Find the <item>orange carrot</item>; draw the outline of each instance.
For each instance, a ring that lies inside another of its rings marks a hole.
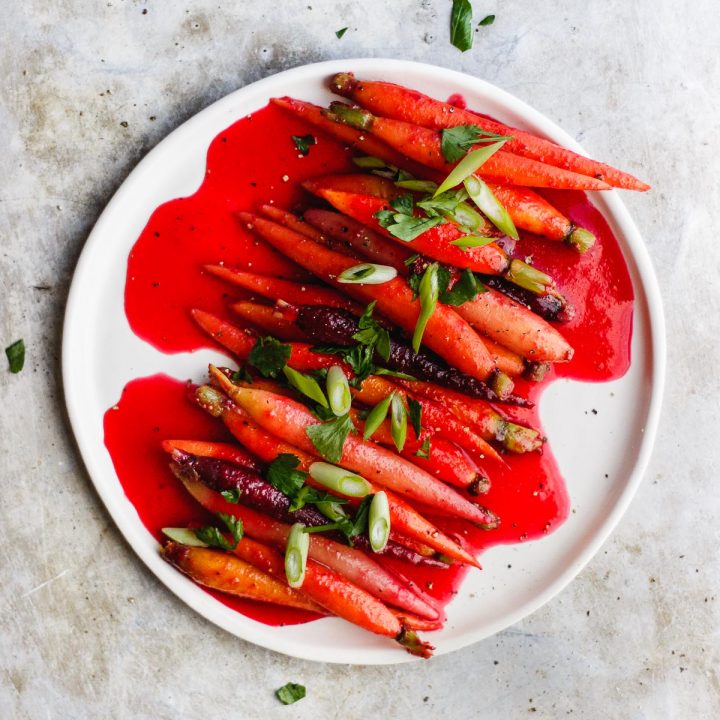
[[[442,154],[440,133],[435,130],[410,123],[373,115],[367,111],[338,103],[332,103],[328,114],[330,118],[372,134],[401,153],[422,164],[434,169],[449,173],[456,163],[449,163]],[[477,174],[486,180],[500,184],[580,190],[608,190],[612,187],[601,180],[567,170],[500,149],[480,167]]]
[[[234,444],[215,442],[192,440],[166,439],[160,443],[165,452],[170,453],[175,449],[197,456],[226,460],[257,471],[261,468],[255,457],[241,448]]]
[[[463,125],[475,125],[488,132],[513,136],[506,146],[513,153],[601,180],[615,187],[643,191],[648,190],[649,186],[630,175],[605,164],[592,160],[535,135],[495,121],[483,115],[436,100],[414,90],[390,83],[375,81],[358,81],[349,73],[338,73],[331,81],[332,89],[340,95],[350,98],[373,113],[431,128],[440,129]]]
[[[381,285],[351,284],[342,285],[335,280],[343,271],[357,264],[358,260],[329,249],[287,228],[248,213],[240,213],[239,218],[271,244],[322,279],[343,289],[357,299],[365,302],[376,301],[378,312],[412,335],[420,313],[420,303],[403,279],[396,278]],[[439,303],[427,324],[423,339],[424,344],[446,360],[450,365],[480,380],[485,380],[494,372],[495,367],[486,348],[479,337],[472,329],[452,308]]]
[[[250,302],[237,302],[229,306],[233,313],[242,319],[260,328],[263,332],[285,340],[296,341],[301,341],[305,339],[304,333],[293,323],[287,320],[282,314],[277,312],[274,307]]]

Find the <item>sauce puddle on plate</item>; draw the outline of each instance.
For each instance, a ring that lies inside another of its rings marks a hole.
[[[202,271],[205,264],[216,264],[294,279],[306,279],[306,273],[259,242],[234,218],[236,213],[270,201],[282,208],[295,209],[313,201],[300,187],[302,180],[322,175],[356,170],[347,147],[314,131],[312,127],[271,105],[235,123],[215,138],[209,149],[205,180],[194,195],[174,200],[157,208],[129,254],[125,295],[126,316],[134,333],[164,353],[176,353],[217,346],[193,324],[188,311],[195,306],[233,321],[226,303],[248,296]],[[575,310],[574,318],[559,328],[576,350],[572,362],[555,366],[542,383],[518,382],[519,391],[537,402],[544,387],[556,377],[599,382],[620,378],[629,368],[633,304],[632,285],[619,245],[603,218],[582,192],[543,192],[560,211],[596,235],[597,244],[582,256],[562,244],[523,235],[518,246],[523,256],[553,276]],[[228,440],[224,427],[188,401],[186,384],[161,374],[128,382],[117,405],[107,411],[104,420],[105,442],[121,484],[145,526],[159,541],[162,527],[209,522],[209,515],[189,498],[167,468],[168,460],[159,441],[170,438]],[[550,448],[546,445],[541,453],[505,456],[506,465],[485,466],[493,484],[481,501],[501,517],[500,527],[485,532],[446,518],[430,518],[476,553],[497,544],[525,542],[551,532],[567,518],[570,501]],[[429,569],[381,558],[381,562],[414,582],[445,605],[456,593],[466,571],[462,568]],[[209,591],[223,603],[252,618],[271,625],[298,623],[317,617],[309,613],[264,605]],[[290,136],[310,134],[318,139],[305,157],[298,152]],[[538,428],[537,406],[534,410],[511,409],[512,417]]]

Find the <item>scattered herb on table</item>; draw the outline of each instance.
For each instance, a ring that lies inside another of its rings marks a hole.
[[[288,682],[287,684],[276,690],[275,694],[279,701],[286,705],[293,704],[306,696],[306,688],[302,685],[295,683]]]
[[[343,27],[335,32],[336,36],[338,39],[342,38],[347,31],[349,27]]]
[[[451,44],[463,52],[467,51],[471,48],[473,43],[472,24],[472,7],[469,0],[453,0],[450,25],[450,38]]]
[[[8,359],[10,373],[18,374],[23,368],[25,359],[25,347],[24,340],[20,339],[5,348],[5,352]]]

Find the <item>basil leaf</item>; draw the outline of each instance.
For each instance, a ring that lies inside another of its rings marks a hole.
[[[472,24],[472,7],[469,0],[453,0],[450,28],[450,36],[451,44],[463,52],[471,48],[473,43]]]
[[[300,700],[306,696],[306,688],[302,685],[290,682],[276,690],[276,697],[285,705],[290,705]]]
[[[332,463],[338,463],[342,457],[344,444],[350,432],[356,430],[348,414],[323,423],[311,425],[305,429],[307,435],[313,445],[323,458]]]
[[[314,378],[310,376],[297,371],[287,365],[283,366],[283,372],[289,384],[304,395],[315,401],[324,407],[329,407],[328,401],[318,383]]]
[[[446,304],[454,306],[459,306],[466,302],[475,298],[480,291],[480,286],[473,272],[466,268],[460,277],[450,289],[447,289],[440,294],[440,301]]]
[[[338,39],[342,38],[347,31],[349,27],[343,27],[335,32],[335,34]]]
[[[478,26],[488,26],[493,24],[496,16],[493,14],[484,17],[478,24]]]
[[[221,491],[220,493],[223,498],[228,502],[234,504],[238,504],[241,496],[241,492],[238,488],[233,488],[233,489]]]
[[[306,134],[308,135],[300,136],[292,135],[291,138],[298,151],[303,155],[308,155],[311,145],[315,145],[317,142],[316,138],[311,134]]]
[[[25,355],[25,347],[24,340],[20,339],[8,346],[5,350],[9,365],[10,372],[16,374],[20,372],[24,367]]]
[[[263,337],[259,338],[249,354],[247,362],[254,367],[265,377],[270,377],[275,378],[284,367],[289,359],[291,354],[291,346],[283,343],[271,336]]]
[[[421,421],[422,419],[422,406],[420,402],[410,397],[407,397],[408,415],[416,436],[419,439],[422,429]]]

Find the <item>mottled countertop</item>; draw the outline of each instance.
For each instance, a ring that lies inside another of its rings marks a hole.
[[[18,376],[0,368],[0,715],[4,718],[371,718],[649,718],[712,718],[720,708],[720,566],[718,562],[720,374],[717,369],[720,304],[720,245],[716,237],[720,193],[720,18],[716,1],[474,2],[477,19],[495,12],[496,23],[478,30],[474,49],[462,54],[448,44],[449,0],[342,1],[330,0],[243,3],[135,1],[4,2],[0,27],[0,280],[0,346],[24,337],[28,350],[26,369]],[[643,486],[610,541],[573,583],[540,611],[489,640],[427,663],[375,668],[327,666],[288,658],[238,640],[199,617],[168,592],[144,567],[116,530],[83,469],[64,412],[59,366],[62,315],[73,268],[95,219],[136,162],[167,133],[202,108],[238,87],[281,70],[325,58],[384,56],[426,61],[475,74],[515,94],[555,120],[595,155],[652,181],[653,193],[624,197],[649,247],[664,298],[668,330],[668,382],[659,436]],[[308,698],[290,708],[279,705],[272,692],[290,679],[307,685]],[[334,31],[350,27],[340,40]]]

